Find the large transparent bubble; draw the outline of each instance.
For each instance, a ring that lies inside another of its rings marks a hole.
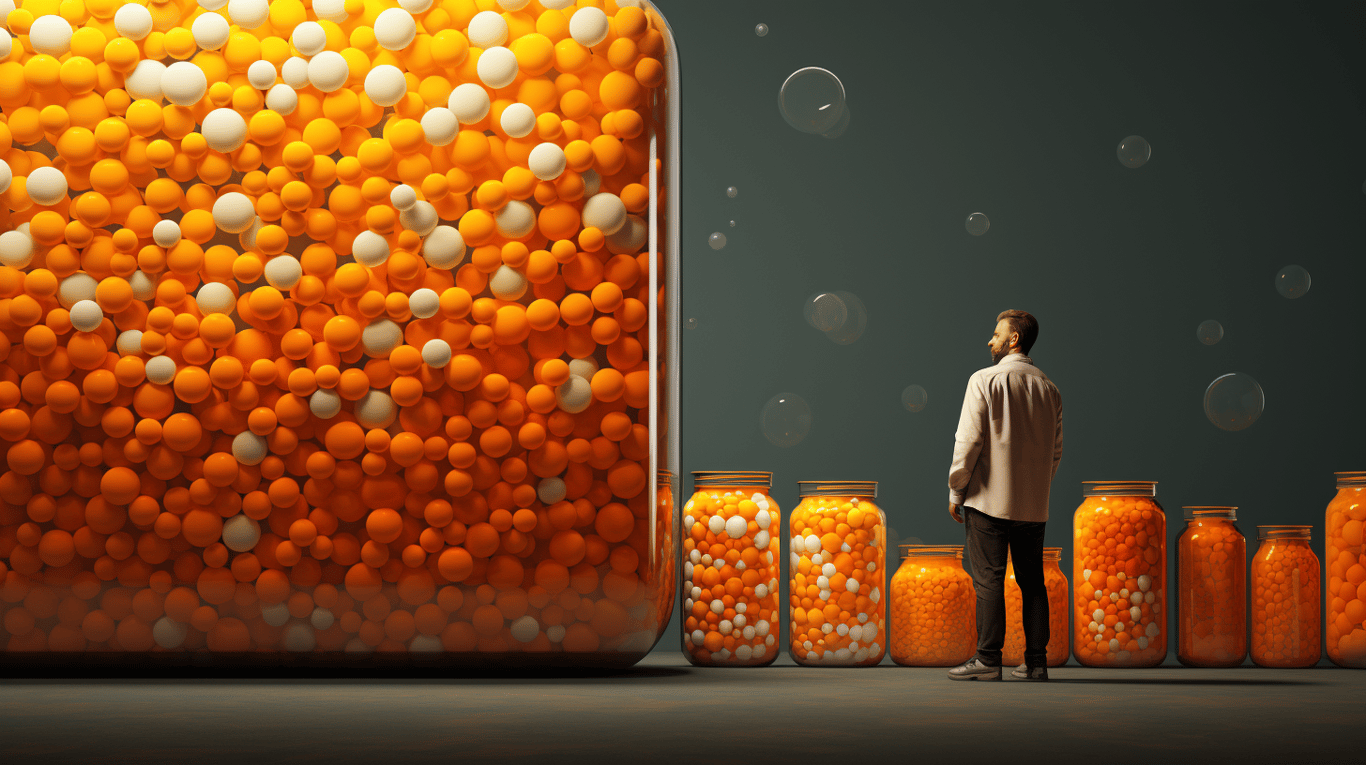
[[[727,240],[726,236],[720,232],[714,232],[709,236],[708,243],[713,250],[719,250],[725,247]]]
[[[1217,321],[1212,319],[1204,321],[1197,326],[1197,337],[1199,341],[1206,345],[1213,345],[1218,343],[1224,335],[1224,330],[1221,324]]]
[[[910,412],[919,412],[923,410],[927,404],[928,396],[926,389],[917,384],[912,384],[903,389],[901,396],[902,405]]]
[[[1311,286],[1311,278],[1308,271],[1299,265],[1289,265],[1282,269],[1276,276],[1275,283],[1277,291],[1283,296],[1290,299],[1294,299],[1304,296],[1309,290]]]
[[[847,314],[847,319],[837,328],[825,332],[826,336],[835,343],[843,345],[851,344],[859,339],[865,331],[867,324],[867,313],[863,303],[855,294],[845,291],[837,291],[833,294],[838,297],[845,307]]]
[[[1262,388],[1251,376],[1244,373],[1229,373],[1216,378],[1207,388],[1204,398],[1204,409],[1209,420],[1219,428],[1230,431],[1242,430],[1252,425],[1261,415],[1264,409],[1265,397]]]
[[[968,233],[974,236],[979,236],[983,235],[989,230],[990,224],[988,216],[980,212],[975,212],[966,217],[965,223],[965,227]]]
[[[1145,139],[1135,134],[1122,139],[1117,148],[1117,154],[1120,162],[1128,168],[1138,168],[1145,164],[1151,157],[1151,147]]]
[[[763,23],[758,23],[755,28],[755,34],[760,37],[763,37],[767,35],[769,31],[768,25]]]
[[[733,198],[737,197],[738,191],[736,186],[731,186],[726,189],[726,193],[728,197]]]
[[[848,126],[849,118],[844,87],[839,78],[827,70],[817,67],[806,67],[795,72],[786,79],[780,88],[779,99],[780,112],[789,125],[802,132],[833,138],[843,133]]]
[[[808,324],[819,331],[826,332],[837,330],[844,326],[849,316],[848,309],[842,298],[832,292],[822,292],[812,296],[807,301],[803,310],[803,314]]]
[[[761,411],[760,420],[761,429],[765,437],[773,444],[780,447],[791,447],[801,442],[809,432],[812,421],[811,409],[807,403],[799,394],[784,392],[776,395],[768,400]]]

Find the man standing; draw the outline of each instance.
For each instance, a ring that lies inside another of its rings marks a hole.
[[[1005,628],[1004,579],[1008,551],[1023,599],[1023,624],[1026,642],[1025,663],[1012,671],[1012,676],[1023,680],[1047,681],[1046,648],[1049,638],[1049,614],[1042,559],[1050,486],[1062,454],[1062,405],[1058,387],[1026,356],[1038,336],[1038,322],[1025,311],[1010,310],[1000,313],[989,345],[994,365],[974,373],[969,380],[960,418],[949,478],[951,517],[966,525],[966,545],[975,584],[978,645],[975,657],[948,672],[953,680],[1000,680]]]

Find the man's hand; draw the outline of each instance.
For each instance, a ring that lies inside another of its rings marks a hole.
[[[961,506],[956,504],[950,503],[949,508],[949,513],[954,520],[962,525],[963,521],[960,511]]]

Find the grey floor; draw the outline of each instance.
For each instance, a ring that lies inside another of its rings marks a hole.
[[[1328,668],[1199,670],[1167,666],[1147,670],[1054,669],[1052,683],[952,683],[941,670],[883,666],[858,670],[798,668],[785,656],[769,668],[704,670],[690,667],[679,653],[655,652],[631,670],[608,674],[502,678],[272,679],[268,675],[243,679],[67,680],[0,679],[0,762],[205,762],[466,761],[722,762],[830,757],[855,764],[874,761],[1108,763],[1359,763],[1366,760],[1360,731],[1366,718],[1366,672]]]

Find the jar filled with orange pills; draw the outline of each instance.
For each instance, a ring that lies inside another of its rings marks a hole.
[[[800,501],[790,515],[791,552],[790,569],[790,652],[797,663],[810,666],[872,666],[878,664],[885,653],[886,637],[885,601],[886,516],[875,503],[877,484],[873,481],[798,481]]]
[[[1320,561],[1310,547],[1311,526],[1257,526],[1259,545],[1250,565],[1251,605],[1250,620],[1251,624],[1250,653],[1252,661],[1261,667],[1300,668],[1314,666],[1321,658],[1321,609],[1320,594],[1321,582]]]
[[[777,630],[773,629],[779,603],[780,509],[770,495],[773,474],[765,472],[723,471],[694,471],[694,493],[684,506],[682,524],[686,534],[682,544],[683,650],[689,661],[698,666],[764,666],[777,659]]]
[[[1246,540],[1235,524],[1237,508],[1221,506],[1183,506],[1186,524],[1177,541],[1177,620],[1178,634],[1177,657],[1183,665],[1202,667],[1228,667],[1242,665],[1247,653],[1246,582]]]
[[[1061,568],[1062,547],[1045,547],[1043,551],[1044,578],[1048,599],[1050,630],[1046,660],[1048,666],[1060,666],[1066,663],[1070,655],[1069,618],[1070,609],[1068,581]],[[1025,660],[1025,641],[1022,618],[1023,608],[1022,594],[1015,577],[1012,561],[1008,554],[1005,583],[1006,629],[1001,662],[1006,666],[1023,664]]]
[[[1151,667],[1162,663],[1167,653],[1166,574],[1166,515],[1155,498],[1155,481],[1087,481],[1083,483],[1083,501],[1074,514],[1073,611],[1073,654],[1082,665],[1102,667]]]
[[[963,569],[964,546],[901,545],[903,559],[890,581],[891,599],[891,659],[899,665],[929,667],[952,666],[965,662],[975,654],[977,643],[976,618],[976,596],[971,576]]]
[[[1366,668],[1366,549],[1363,545],[1363,527],[1366,522],[1366,471],[1336,473],[1338,491],[1327,507],[1325,519],[1326,536],[1325,561],[1327,568],[1328,586],[1324,593],[1325,603],[1326,641],[1328,658],[1340,667]]]

